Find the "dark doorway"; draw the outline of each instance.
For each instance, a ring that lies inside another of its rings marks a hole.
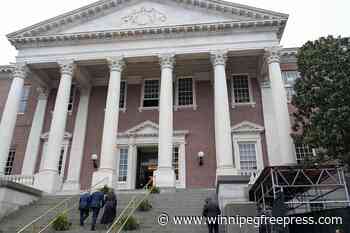
[[[139,147],[137,153],[137,162],[136,183],[136,189],[142,189],[153,177],[153,172],[157,169],[158,163],[158,148],[156,147]]]

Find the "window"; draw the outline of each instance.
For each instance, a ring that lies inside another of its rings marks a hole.
[[[294,87],[290,85],[287,85],[285,86],[286,90],[287,98],[288,102],[291,102],[293,97],[295,94]]]
[[[193,85],[193,79],[191,78],[178,78],[177,81],[177,105],[180,106],[193,105],[194,103],[193,96],[194,98]]]
[[[121,182],[125,182],[127,181],[128,167],[128,149],[126,148],[121,148],[120,150],[119,167],[119,176],[118,181]]]
[[[300,73],[297,71],[283,71],[282,73],[282,77],[285,84],[294,84],[296,80],[296,79],[300,77]]]
[[[11,175],[13,170],[13,165],[15,157],[16,151],[13,147],[12,149],[10,149],[7,160],[4,173],[6,174],[4,175]]]
[[[143,106],[144,107],[158,107],[159,105],[159,93],[160,81],[158,80],[153,79],[151,80],[144,80]]]
[[[27,109],[27,107],[29,96],[30,90],[30,86],[24,86],[22,92],[20,102],[19,109],[19,113],[25,113]]]
[[[241,104],[250,103],[252,102],[251,92],[250,83],[249,77],[246,75],[234,75],[231,80],[231,84],[228,86],[231,88],[231,92],[233,93],[230,93],[233,98],[233,103],[237,104]]]
[[[126,96],[127,86],[127,82],[125,81],[121,81],[120,92],[120,97],[119,108],[121,109],[125,109],[126,107]]]
[[[179,180],[179,147],[173,147],[173,161],[172,161],[174,172],[175,172],[176,180]]]
[[[70,96],[68,106],[68,111],[71,112],[73,111],[74,104],[76,96],[76,89],[75,85],[72,85],[70,92]]]
[[[240,164],[240,169],[243,170],[257,170],[257,160],[256,147],[256,143],[251,143],[245,142],[243,143],[238,143],[239,148]]]
[[[295,146],[295,150],[296,154],[297,162],[300,163],[306,158],[304,157],[309,157],[314,156],[314,154],[313,149],[308,146],[307,144],[300,143],[296,143]]]
[[[60,154],[58,166],[58,171],[59,175],[62,175],[64,170],[64,159],[65,151],[63,147],[60,152]]]

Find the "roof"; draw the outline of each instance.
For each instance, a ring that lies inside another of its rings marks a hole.
[[[7,36],[10,42],[15,46],[25,43],[35,43],[42,42],[74,40],[83,38],[90,39],[97,37],[129,36],[135,34],[134,30],[114,31],[110,31],[105,33],[97,32],[93,35],[85,33],[65,35],[59,34],[63,29],[92,20],[118,10],[133,2],[141,2],[144,0],[101,0],[80,8],[33,25],[9,34]],[[221,14],[244,17],[250,19],[240,22],[233,22],[225,21],[207,25],[191,25],[191,28],[182,27],[185,25],[174,25],[169,29],[171,32],[179,30],[179,31],[186,32],[193,30],[204,31],[230,29],[239,29],[245,27],[250,27],[273,26],[279,27],[278,34],[281,38],[288,18],[287,14],[262,9],[234,3],[220,0],[164,0],[160,1],[154,0],[147,0],[152,2],[171,3],[189,7],[206,9]],[[139,33],[152,33],[152,28],[147,27],[143,30],[139,30]],[[157,27],[159,33],[166,33],[168,29]]]

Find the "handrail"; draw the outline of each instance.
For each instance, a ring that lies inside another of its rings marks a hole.
[[[75,195],[74,196],[67,198],[60,202],[56,205],[53,207],[49,209],[40,216],[36,218],[31,222],[26,225],[18,231],[17,232],[17,233],[21,233],[23,232],[36,223],[41,219],[56,209],[57,209],[67,202],[71,200],[77,196],[79,195]],[[79,194],[86,192],[93,189],[99,185],[100,184],[109,179],[108,178],[107,176],[106,178],[104,178],[89,189],[84,191]]]
[[[150,180],[144,187],[145,190],[148,190],[144,197],[139,200],[136,205],[132,208],[130,212],[127,216],[125,220],[120,227],[116,233],[120,233],[125,225],[129,219],[134,213],[139,206],[140,206],[143,201],[145,201],[152,192],[155,187],[156,186],[152,186],[149,190],[148,188],[149,186],[153,181],[154,180]],[[112,233],[112,232],[119,222],[122,218],[124,213],[128,210],[131,205],[135,200],[136,199],[136,195],[134,195],[134,196],[132,199],[116,220],[107,231],[106,233]]]

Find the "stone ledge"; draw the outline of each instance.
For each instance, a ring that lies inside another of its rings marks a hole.
[[[217,181],[216,192],[218,193],[219,186],[222,184],[248,184],[250,180],[250,176],[243,176],[233,175],[231,176],[218,176]]]
[[[43,194],[43,192],[37,189],[21,184],[10,181],[0,180],[0,188],[7,188],[21,192],[29,194],[34,196],[41,197]]]

